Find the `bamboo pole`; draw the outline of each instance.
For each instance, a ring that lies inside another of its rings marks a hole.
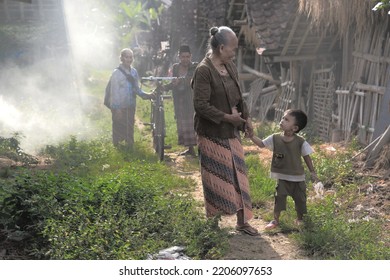
[[[375,161],[378,157],[384,145],[390,142],[390,124],[382,135],[377,143],[369,154],[366,161],[365,166],[369,168],[373,166]]]

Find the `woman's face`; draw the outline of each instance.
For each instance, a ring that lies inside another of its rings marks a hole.
[[[235,58],[237,49],[238,49],[238,40],[235,34],[233,33],[229,33],[227,42],[226,43],[226,44],[221,45],[220,50],[220,54],[222,62],[226,63],[230,62]]]

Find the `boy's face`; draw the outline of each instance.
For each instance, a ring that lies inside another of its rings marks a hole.
[[[298,126],[296,124],[296,118],[291,115],[287,113],[285,113],[282,118],[279,124],[282,131],[287,132],[294,132],[294,133],[298,130]]]

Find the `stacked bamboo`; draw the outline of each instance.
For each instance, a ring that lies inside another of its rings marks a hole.
[[[262,90],[262,94],[260,97],[260,103],[258,112],[257,119],[261,121],[261,122],[265,120],[267,113],[274,103],[274,101],[279,92],[278,86],[272,85]]]
[[[363,104],[360,99],[365,97],[360,95],[359,97],[354,94],[350,88],[348,89],[340,88],[335,91],[337,98],[337,115],[334,115],[334,119],[338,120],[336,128],[342,133],[342,138],[348,141],[350,139],[352,132],[352,128],[356,115],[356,110],[358,103]]]
[[[312,74],[313,101],[313,123],[317,134],[322,140],[326,141],[330,140],[330,134],[332,118],[332,112],[333,98],[335,87],[334,66],[329,68],[316,70]]]
[[[277,103],[275,110],[275,116],[274,121],[278,123],[281,119],[285,111],[289,108],[290,108],[290,104],[292,103],[292,99],[295,93],[295,86],[293,82],[291,81],[286,81],[281,84],[282,90],[281,94]]]
[[[340,89],[336,90],[338,108],[337,106],[337,116],[333,116],[337,121],[337,128],[341,130],[346,141],[350,140],[353,135],[357,134],[359,142],[363,144],[367,144],[371,142],[373,133],[378,116],[379,111],[379,107],[385,91],[385,87],[372,86],[359,83],[357,83],[352,85],[349,89]]]
[[[386,18],[381,24],[373,25],[355,39],[355,46],[353,54],[354,67],[352,73],[352,81],[357,82],[352,94],[347,100],[342,101],[349,103],[342,105],[348,108],[353,108],[355,111],[355,115],[346,116],[350,119],[343,119],[343,116],[339,115],[345,124],[344,129],[350,129],[345,131],[346,140],[350,138],[352,123],[356,117],[357,132],[359,142],[366,144],[372,140],[372,135],[377,121],[380,104],[387,84],[390,78],[387,74],[390,70],[390,34],[388,28],[388,18]],[[344,118],[346,113],[344,112]]]
[[[250,91],[248,94],[246,102],[247,102],[248,109],[250,113],[251,117],[255,118],[258,121],[262,122],[264,121],[269,110],[272,106],[277,95],[279,91],[277,85],[272,85],[265,88],[264,87],[266,80],[261,78],[258,78],[250,84]]]
[[[356,38],[353,57],[355,67],[353,69],[352,76],[352,80],[364,83],[370,85],[385,86],[390,78],[387,74],[390,66],[390,34],[387,28],[388,18],[384,24],[374,26]]]
[[[249,96],[247,102],[249,112],[251,116],[254,116],[258,101],[259,98],[261,94],[263,88],[266,82],[266,80],[262,78],[258,78],[250,84],[250,89]]]

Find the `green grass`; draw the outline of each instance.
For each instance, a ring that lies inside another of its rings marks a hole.
[[[195,259],[208,259],[219,258],[226,249],[226,233],[219,229],[217,219],[205,219],[204,215],[195,209],[197,204],[188,193],[188,189],[194,182],[174,175],[168,167],[151,156],[141,152],[133,153],[112,148],[110,144],[99,141],[85,142],[71,138],[69,141],[49,148],[51,157],[57,159],[51,171],[37,171],[26,169],[17,170],[8,178],[1,179],[0,198],[2,202],[0,219],[2,229],[9,233],[23,233],[24,238],[19,242],[24,242],[27,252],[35,259],[145,259],[148,254],[153,254],[164,248],[176,245],[186,246],[186,254]]]
[[[0,180],[0,227],[2,234],[19,237],[13,241],[16,247],[23,247],[25,258],[42,259],[144,259],[162,249],[176,245],[185,246],[187,255],[194,259],[220,259],[227,249],[227,233],[218,227],[218,217],[214,219],[206,219],[189,193],[194,184],[193,180],[180,178],[170,167],[160,162],[152,149],[150,130],[135,128],[135,148],[131,152],[124,147],[115,148],[111,142],[111,116],[109,110],[102,105],[104,87],[109,73],[94,73],[88,84],[91,97],[96,106],[89,111],[89,116],[99,129],[99,135],[88,141],[80,140],[73,136],[61,143],[45,147],[39,156],[52,163],[50,170],[41,170],[28,168],[27,155],[23,154],[16,139],[2,139],[0,146],[0,153],[17,156],[23,155],[27,166],[4,171]],[[172,101],[166,101],[167,141],[177,143]],[[148,121],[150,110],[150,101],[138,99],[137,116]],[[185,168],[192,169],[194,165],[190,164]]]
[[[111,142],[111,114],[102,104],[103,90],[108,72],[94,74],[88,85],[94,106],[89,112],[89,118],[97,125],[99,134],[91,140],[83,141],[73,136],[61,143],[45,147],[40,156],[52,162],[51,170],[32,169],[27,167],[36,159],[20,150],[17,133],[13,138],[0,138],[0,153],[26,165],[15,169],[4,169],[0,175],[0,228],[3,235],[11,236],[15,246],[24,248],[26,257],[36,259],[142,259],[167,247],[178,245],[186,246],[186,254],[195,259],[221,259],[227,249],[227,233],[217,227],[219,218],[207,219],[196,208],[200,205],[191,198],[189,190],[193,189],[194,181],[176,176],[177,171],[159,161],[152,149],[150,131],[147,127],[135,130],[135,148],[132,152],[122,147],[114,148]],[[312,158],[320,178],[332,192],[323,200],[308,200],[308,214],[305,218],[305,226],[299,230],[294,224],[295,214],[293,202],[289,199],[286,211],[281,214],[281,231],[293,237],[312,259],[390,259],[389,236],[382,226],[386,221],[379,219],[351,221],[354,204],[359,197],[357,190],[359,186],[368,182],[366,178],[357,175],[350,160],[352,154],[357,148],[353,141],[349,147],[331,154],[314,144],[316,152]],[[272,219],[274,190],[276,182],[269,178],[270,163],[263,161],[256,155],[248,155],[246,159],[251,189],[251,197],[256,214],[267,220]],[[166,143],[173,145],[171,151],[178,151],[177,139],[172,100],[167,100],[165,104],[167,132]],[[138,98],[137,115],[143,122],[149,122],[150,102]],[[270,124],[264,124],[255,131],[262,137],[277,131],[277,126]],[[198,159],[190,159],[184,166],[184,172],[198,170]],[[313,195],[312,184],[308,182],[308,194]]]
[[[334,152],[327,152],[320,143],[312,145],[316,152],[311,156],[319,177],[325,185],[328,193],[323,200],[308,199],[308,213],[305,217],[305,225],[299,229],[293,224],[296,217],[293,200],[288,198],[287,211],[282,212],[280,230],[291,235],[307,253],[310,258],[317,259],[363,260],[380,259],[390,259],[390,239],[385,226],[387,221],[383,218],[361,219],[355,219],[353,209],[360,198],[359,187],[370,182],[367,178],[357,174],[351,159],[358,146],[355,140],[347,146]],[[269,179],[269,163],[261,162],[258,156],[250,155],[247,159],[252,199],[253,203],[261,217],[266,220],[272,220],[273,196],[276,181]],[[262,137],[266,136],[273,131],[272,125],[259,126],[256,133]],[[313,184],[307,179],[308,197],[314,196]]]

